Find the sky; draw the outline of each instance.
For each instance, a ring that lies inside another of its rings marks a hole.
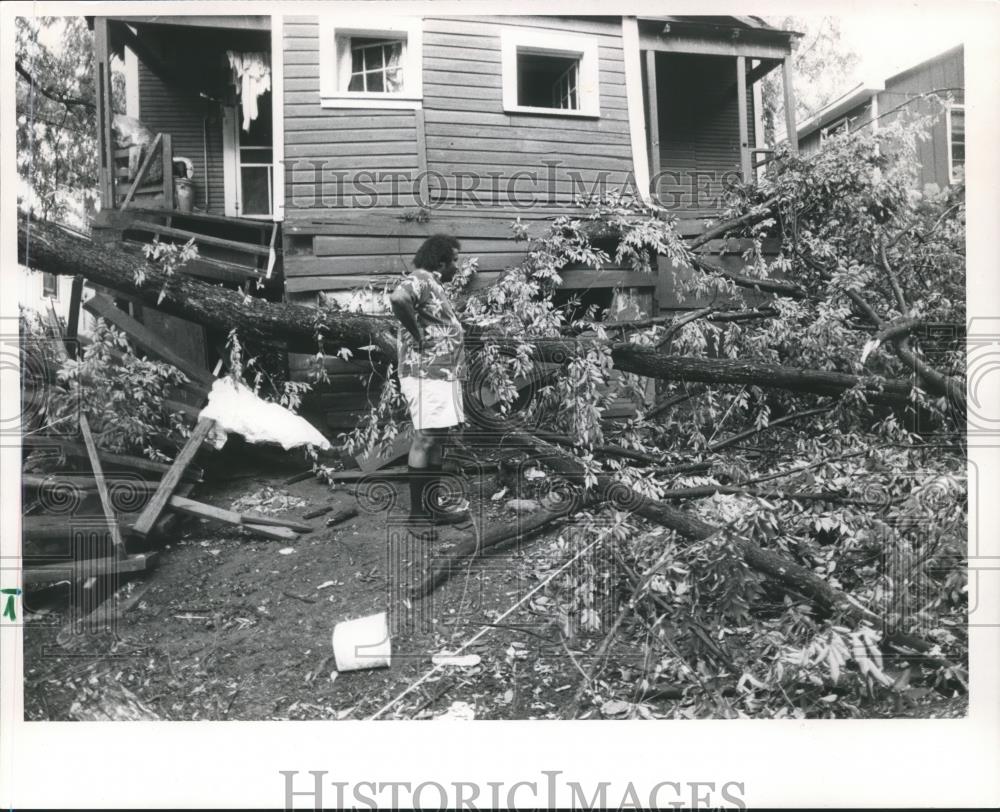
[[[946,14],[940,11],[908,14],[873,11],[860,14],[843,14],[839,17],[844,40],[856,51],[860,59],[857,71],[843,90],[864,81],[881,80],[963,42],[969,21],[956,14]]]

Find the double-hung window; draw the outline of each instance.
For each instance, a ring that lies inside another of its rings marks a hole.
[[[422,97],[421,61],[422,37],[420,20],[416,18],[396,18],[378,22],[375,26],[355,25],[352,21],[338,17],[320,22],[320,94],[323,107],[418,108]]]

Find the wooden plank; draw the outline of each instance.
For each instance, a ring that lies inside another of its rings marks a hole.
[[[112,127],[113,110],[111,84],[111,63],[109,25],[107,17],[95,16],[93,24],[94,36],[94,83],[95,89],[99,155],[98,166],[102,208],[110,209],[115,207],[115,180],[113,175],[115,164],[115,151]]]
[[[172,136],[169,134],[163,134],[162,139],[161,150],[163,171],[163,182],[164,208],[169,211],[174,209],[173,161]]]
[[[274,527],[250,523],[239,513],[200,502],[184,497],[174,495],[169,498],[167,503],[171,509],[190,515],[222,522],[230,525],[243,526],[269,538],[281,540],[293,540],[298,537],[296,533],[288,527],[282,526]]]
[[[136,206],[132,206],[129,210],[130,215],[138,214],[148,217],[157,217],[171,218],[175,224],[179,221],[189,220],[195,222],[214,223],[222,225],[240,227],[261,232],[269,231],[274,224],[269,220],[258,220],[214,214],[203,212],[181,212],[176,210],[168,211],[164,209]],[[131,218],[126,216],[122,223],[130,222]],[[125,227],[123,224],[117,227]]]
[[[134,527],[134,532],[141,536],[145,536],[149,534],[178,484],[185,469],[191,462],[205,439],[216,423],[211,419],[200,419],[184,446],[161,481],[158,489],[144,509]]]
[[[494,223],[482,218],[472,218],[461,220],[433,214],[427,222],[407,222],[397,218],[380,218],[376,216],[365,219],[344,215],[342,222],[311,223],[294,220],[287,220],[283,231],[288,235],[321,235],[325,236],[403,238],[409,237],[423,239],[435,233],[447,233],[463,240],[467,238],[512,240],[513,231],[511,225],[517,215],[498,214]],[[537,236],[542,229],[537,223],[526,222],[529,233]]]
[[[83,306],[87,311],[106,320],[126,333],[137,348],[176,367],[190,379],[205,385],[204,395],[214,383],[215,379],[208,370],[202,369],[175,353],[165,345],[164,339],[117,307],[111,299],[101,294],[96,294]]]
[[[243,513],[241,517],[243,524],[252,524],[257,526],[286,528],[299,533],[311,533],[315,528],[310,525],[290,519],[285,519],[280,517],[264,516],[251,513]]]
[[[747,86],[746,57],[741,55],[736,58],[737,102],[737,109],[739,133],[741,174],[744,183],[750,183],[752,179],[751,155],[750,151],[747,100]]]
[[[303,257],[285,258],[285,269],[286,285],[293,279],[306,276],[348,276],[359,277],[363,275],[397,275],[409,272],[412,266],[412,254],[389,256],[355,256]],[[475,254],[480,259],[479,268],[486,270],[500,270],[520,264],[524,259],[526,250],[518,251]]]
[[[785,112],[786,134],[790,150],[794,154],[798,152],[798,138],[796,126],[795,98],[794,89],[794,76],[792,58],[790,54],[782,58],[783,83],[783,91]]]
[[[126,557],[125,545],[118,525],[117,518],[111,504],[103,473],[101,463],[86,414],[79,414],[79,424],[93,472],[96,485],[104,514],[110,530],[112,542],[118,558],[122,559]]]
[[[59,485],[65,485],[70,486],[75,490],[88,493],[97,493],[97,487],[94,476],[85,474],[66,474],[59,472],[50,474],[34,474],[26,473],[22,475],[22,485],[30,489],[50,488]],[[105,483],[111,485],[124,484],[137,491],[153,491],[158,487],[158,483],[140,479],[119,477],[105,477]]]
[[[120,205],[119,209],[124,210],[128,207],[141,183],[145,178],[151,164],[154,155],[162,140],[162,133],[157,133],[152,142],[149,146],[142,162],[133,181]]]
[[[657,178],[660,172],[660,133],[659,100],[656,71],[656,52],[648,49],[645,58],[647,82],[647,105],[649,117],[649,161],[651,178]]]
[[[400,235],[382,237],[344,236],[316,236],[313,241],[313,254],[318,257],[365,256],[378,256],[390,253],[412,256],[426,239],[423,235],[408,237]],[[484,254],[510,253],[525,243],[518,243],[513,240],[513,232],[508,228],[507,239],[462,239],[461,252],[463,256],[472,256]],[[430,233],[438,233],[431,228]]]
[[[403,456],[408,454],[412,438],[404,434],[396,436],[389,449],[384,454],[372,455],[367,454],[357,455],[355,459],[361,470],[362,475],[366,475],[383,468]]]
[[[67,328],[64,342],[67,353],[70,357],[76,357],[79,322],[84,280],[82,276],[77,275],[73,278],[70,297]]]
[[[166,474],[170,469],[170,465],[138,457],[99,450],[98,454],[102,464],[140,471],[160,476]],[[22,446],[38,450],[49,449],[56,453],[87,459],[88,455],[84,446],[67,440],[25,435],[22,439]],[[189,466],[183,475],[186,480],[198,482],[203,481],[203,472],[195,466]]]
[[[79,572],[72,562],[25,567],[22,573],[22,584],[27,587],[33,587],[64,580],[72,580],[78,575],[87,577],[100,576],[107,576],[147,571],[156,565],[158,558],[158,552],[130,555],[124,558],[113,558],[91,559],[86,562],[85,572]]]
[[[148,231],[160,235],[179,237],[186,240],[194,238],[196,243],[262,256],[267,256],[269,251],[267,246],[214,237],[183,229],[171,227],[144,220],[133,220],[125,229]]]

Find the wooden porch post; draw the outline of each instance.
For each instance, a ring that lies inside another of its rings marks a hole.
[[[742,178],[744,183],[749,183],[752,179],[751,155],[750,151],[747,103],[746,56],[736,56],[736,65],[738,108],[739,137],[740,143],[740,162]]]
[[[651,195],[655,201],[659,202],[660,145],[657,78],[656,73],[656,52],[648,49],[645,53],[645,61],[647,84],[647,102],[649,114],[649,155],[651,186]]]
[[[171,135],[163,132],[161,141],[162,159],[163,186],[164,198],[163,207],[167,210],[173,210],[174,205],[173,162],[172,139]]]
[[[99,181],[102,208],[108,210],[116,207],[115,194],[115,173],[114,142],[112,132],[112,123],[113,111],[112,107],[109,23],[106,17],[96,16],[94,20],[94,78],[95,86],[99,153]]]
[[[787,140],[792,154],[798,154],[798,144],[796,126],[795,101],[793,82],[793,75],[792,54],[788,53],[782,60],[784,100]]]

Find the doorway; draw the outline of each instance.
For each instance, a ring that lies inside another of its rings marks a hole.
[[[235,217],[268,218],[272,217],[274,193],[272,103],[272,93],[267,91],[258,98],[258,110],[256,118],[244,123],[243,103],[239,100],[236,105],[224,107],[224,149],[225,155],[226,215]]]

